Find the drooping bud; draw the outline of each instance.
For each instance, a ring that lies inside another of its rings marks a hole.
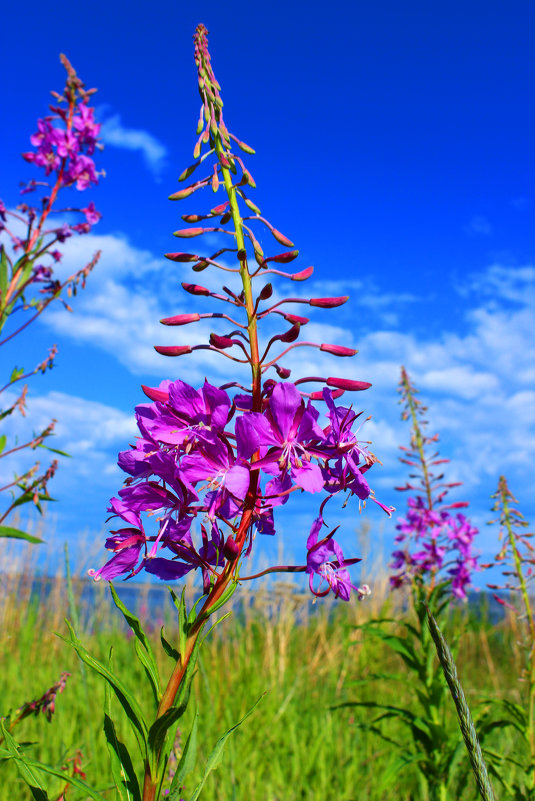
[[[181,252],[177,252],[175,253],[170,253],[164,254],[167,259],[177,262],[190,262],[197,261],[199,257],[197,255]]]
[[[163,402],[167,402],[169,399],[169,393],[157,388],[152,388],[145,385],[140,385],[145,395],[150,399],[154,401]]]
[[[198,161],[195,162],[195,163],[187,167],[178,178],[178,181],[181,182],[187,179],[195,170],[199,165]]]
[[[298,338],[300,330],[300,324],[296,323],[286,332],[279,337],[282,342],[286,343],[290,343],[294,341]]]
[[[200,272],[205,270],[208,266],[208,262],[204,260],[201,260],[196,264],[192,266],[192,270],[196,272]]]
[[[222,225],[224,225],[229,222],[232,216],[230,211],[226,211],[222,217],[221,216],[220,223]]]
[[[290,248],[294,247],[294,243],[275,228],[271,228],[271,232],[275,239],[282,245]]]
[[[321,391],[315,391],[309,394],[310,399],[315,400],[323,400],[323,395]],[[335,389],[331,394],[333,399],[336,399],[344,394],[344,389]]]
[[[182,286],[185,291],[193,295],[204,296],[210,296],[210,291],[206,288],[202,286],[195,284],[191,284],[182,282]]]
[[[243,192],[240,192],[240,195],[243,199],[248,208],[255,212],[255,213],[260,215],[261,211],[257,205],[251,200],[244,195]]]
[[[195,322],[200,320],[200,314],[196,313],[189,314],[183,314],[161,319],[159,323],[170,326],[178,326],[185,325],[190,323]]]
[[[184,238],[189,238],[198,236],[203,234],[204,230],[202,227],[193,227],[179,230],[174,232],[173,235],[177,237]]]
[[[188,345],[186,346],[154,346],[154,348],[159,354],[173,357],[187,354],[192,352],[192,347]]]
[[[233,338],[226,336],[218,335],[214,333],[211,333],[209,339],[211,345],[216,348],[221,349],[226,349],[231,347],[235,344]]]
[[[194,214],[189,214],[185,215],[182,215],[182,219],[186,222],[188,223],[192,223],[199,222],[206,218],[206,215]]]
[[[342,389],[346,391],[361,391],[369,388],[373,385],[368,382],[359,381],[335,377],[329,377],[326,381],[327,386]]]
[[[292,281],[303,281],[309,278],[312,274],[314,270],[314,266],[311,266],[297,273],[293,274],[289,276]]]
[[[350,296],[339,296],[341,297],[313,298],[309,300],[309,305],[322,308],[334,308],[342,305],[347,302]]]
[[[327,344],[320,344],[320,350],[324,351],[336,356],[343,357],[348,357],[356,355],[358,352],[358,350],[353,349],[342,346]]]
[[[299,251],[295,248],[294,250],[285,252],[265,259],[265,265],[269,262],[282,263],[288,263],[294,260],[299,255]]]
[[[226,202],[215,207],[211,209],[211,214],[215,216],[219,216],[219,215],[224,213],[226,208],[229,204],[229,201],[226,201]]]
[[[273,292],[273,288],[271,283],[268,283],[263,287],[258,296],[261,301],[266,300],[270,298],[272,296]]]
[[[304,317],[288,313],[283,313],[284,318],[289,322],[294,323],[298,323],[303,326],[309,322],[309,318]]]
[[[285,379],[289,378],[291,374],[291,370],[287,368],[282,367],[277,364],[274,365],[274,366],[277,373],[280,378],[284,380]]]
[[[189,196],[195,192],[196,186],[192,185],[176,192],[172,194],[167,198],[170,200],[180,200],[185,198]]]

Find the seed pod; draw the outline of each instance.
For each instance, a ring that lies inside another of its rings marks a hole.
[[[334,308],[342,305],[347,302],[350,296],[339,296],[341,297],[319,298],[313,298],[309,300],[309,305],[322,308]]]
[[[188,314],[183,314],[161,319],[159,323],[170,326],[179,326],[195,322],[200,320],[200,315],[197,313],[192,313]]]
[[[311,266],[297,273],[293,274],[289,276],[292,281],[303,281],[309,278],[313,273],[315,267]]]
[[[210,291],[206,288],[202,286],[195,284],[191,284],[182,282],[182,286],[185,291],[193,295],[202,296],[210,296]]]
[[[320,350],[331,354],[336,356],[343,357],[348,357],[356,355],[358,352],[357,350],[341,346],[329,344],[320,344]]]
[[[174,357],[184,355],[192,352],[191,346],[154,346],[154,348],[158,353],[162,355]]]
[[[326,381],[327,386],[342,389],[348,391],[361,391],[369,388],[373,385],[368,382],[359,381],[348,379],[333,377],[329,377]]]

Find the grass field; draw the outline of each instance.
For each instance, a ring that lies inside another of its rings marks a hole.
[[[183,730],[186,735],[196,709],[199,715],[199,753],[202,763],[222,733],[239,720],[263,696],[253,714],[229,740],[220,766],[208,779],[202,798],[265,801],[355,801],[387,799],[424,801],[427,797],[415,765],[400,771],[393,748],[361,726],[370,720],[367,710],[333,707],[348,700],[378,700],[417,707],[416,696],[400,660],[381,643],[354,626],[384,615],[401,620],[406,613],[398,597],[389,596],[384,575],[374,582],[374,596],[363,604],[319,603],[313,606],[288,583],[242,591],[249,596],[246,610],[222,622],[205,641]],[[86,671],[72,649],[53,633],[67,633],[63,618],[70,612],[63,574],[56,577],[46,598],[30,600],[31,568],[25,573],[1,576],[0,639],[0,713],[5,715],[40,695],[66,671],[71,673],[64,692],[58,696],[51,724],[43,716],[26,718],[14,731],[18,742],[32,742],[29,752],[48,764],[63,765],[80,750],[83,770],[90,782],[114,799],[102,727],[104,688],[99,678]],[[458,669],[470,704],[475,708],[482,699],[501,697],[518,702],[523,658],[513,617],[495,626],[466,608],[452,611],[442,625],[450,639],[462,630],[456,649]],[[79,632],[90,652],[105,662],[112,644],[114,666],[144,706],[145,681],[130,638],[125,632],[118,613],[110,617],[103,600],[107,587],[95,586],[96,599],[88,630]],[[0,763],[0,801],[24,800],[32,797],[11,763]],[[461,801],[478,797],[463,751],[447,797]],[[504,755],[516,749],[511,734],[501,732],[491,744]],[[408,734],[391,718],[382,724],[387,735],[402,741]],[[444,725],[458,728],[452,705],[444,710]],[[50,780],[50,799],[58,797],[63,787],[60,780]],[[159,654],[159,621],[155,621],[151,636]],[[163,653],[161,660],[162,676],[169,674],[172,664]],[[185,788],[191,793],[199,777],[192,772]],[[171,640],[174,622],[169,612],[165,634]],[[396,671],[401,679],[394,683],[379,676]],[[70,789],[66,799],[83,798],[83,793]],[[122,736],[135,749],[125,725]],[[145,609],[144,622],[151,619],[151,610]]]

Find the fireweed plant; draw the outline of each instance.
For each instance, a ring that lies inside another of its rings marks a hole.
[[[311,591],[318,598],[332,592],[338,599],[363,598],[370,589],[353,585],[348,568],[360,559],[346,558],[334,536],[338,526],[327,525],[327,502],[342,494],[346,502],[355,495],[359,508],[374,497],[366,476],[376,459],[357,438],[356,424],[360,417],[351,404],[337,405],[336,400],[345,393],[368,389],[368,382],[333,376],[310,376],[289,382],[291,371],[281,360],[297,348],[308,347],[342,358],[355,356],[356,350],[333,344],[297,341],[309,318],[293,313],[298,304],[329,309],[343,305],[348,297],[275,297],[271,280],[275,277],[299,284],[313,274],[312,266],[292,273],[283,268],[298,258],[292,242],[270,224],[247,194],[256,184],[238,151],[250,155],[254,150],[231,134],[224,123],[220,88],[211,67],[206,28],[199,24],[194,39],[201,105],[193,163],[178,179],[185,182],[201,165],[208,167],[206,175],[170,196],[172,201],[185,199],[204,189],[224,197],[205,212],[183,214],[187,226],[174,234],[182,240],[226,235],[228,245],[209,255],[181,251],[165,254],[175,264],[190,264],[195,274],[211,268],[238,279],[242,287],[235,291],[225,285],[217,292],[195,283],[181,284],[188,294],[221,302],[223,310],[181,314],[162,320],[165,326],[179,327],[207,319],[227,322],[231,330],[212,334],[206,344],[156,346],[158,353],[175,358],[203,349],[249,371],[250,385],[233,379],[218,387],[206,381],[199,389],[181,380],[163,381],[158,388],[142,387],[151,402],[136,407],[139,436],[135,444],[119,455],[119,464],[128,476],[109,510],[118,523],[105,543],[114,556],[92,575],[97,579],[129,578],[144,571],[165,581],[179,580],[197,569],[202,577],[202,590],[188,610],[184,590],[180,598],[170,590],[178,612],[178,632],[173,643],[161,634],[161,643],[173,666],[166,682],[161,681],[153,651],[139,621],[124,607],[112,586],[113,597],[136,636],[136,652],[146,671],[154,705],[153,720],[146,720],[138,701],[111,668],[90,656],[71,627],[71,642],[81,659],[104,677],[125,711],[140,748],[141,769],[119,740],[107,698],[105,727],[118,796],[153,801],[164,793],[177,800],[195,757],[195,724],[186,741],[170,786],[168,765],[178,721],[186,709],[197,654],[211,616],[229,600],[241,582],[276,571],[307,573]],[[318,509],[305,542],[306,564],[272,566],[254,576],[243,575],[242,566],[251,552],[256,534],[275,534],[275,511],[304,490],[318,498]],[[206,763],[204,777],[191,795],[193,801],[200,795],[206,776],[215,767],[230,729],[219,741]],[[266,256],[257,238],[258,225],[267,230],[285,251]],[[285,326],[262,343],[258,325],[267,319]],[[11,755],[28,769],[14,740],[5,739]],[[327,425],[321,425],[319,404],[323,404]],[[77,781],[95,799],[103,796]]]
[[[360,626],[367,634],[379,638],[401,657],[412,678],[419,710],[371,701],[348,702],[342,705],[369,708],[377,713],[373,719],[360,725],[396,747],[400,755],[392,763],[387,782],[401,769],[412,765],[418,769],[423,798],[440,801],[457,796],[467,771],[456,769],[464,750],[458,730],[446,725],[446,709],[450,702],[448,688],[436,667],[435,646],[428,626],[427,609],[437,619],[453,599],[465,600],[471,572],[477,568],[477,558],[472,551],[472,543],[477,531],[462,513],[452,514],[452,510],[467,507],[467,502],[445,503],[447,492],[459,484],[445,481],[442,466],[450,460],[440,458],[437,448],[438,435],[427,435],[426,408],[417,397],[418,391],[402,367],[400,386],[403,419],[411,422],[410,447],[402,446],[401,462],[411,469],[407,482],[396,489],[409,493],[407,515],[397,523],[396,547],[390,566],[394,572],[390,579],[392,590],[398,592],[406,589],[408,601],[408,622],[384,618],[370,621]],[[384,722],[396,717],[407,729],[411,740],[394,741]],[[376,680],[408,681],[405,673],[376,676]],[[391,624],[401,625],[401,635],[391,631]]]
[[[516,506],[517,501],[510,490],[505,476],[500,476],[492,510],[498,516],[489,523],[499,525],[499,535],[502,545],[494,561],[484,567],[502,567],[503,583],[487,585],[498,602],[510,610],[519,631],[519,642],[522,659],[519,678],[519,701],[493,699],[486,701],[487,708],[478,721],[478,727],[484,744],[492,731],[508,728],[516,732],[517,740],[513,753],[509,755],[487,748],[487,753],[493,766],[493,771],[501,783],[509,798],[521,801],[535,799],[535,624],[529,588],[534,576],[535,552],[531,541],[534,535],[526,531],[528,524]],[[511,771],[504,771],[508,767],[516,771],[516,776],[511,780]]]
[[[99,175],[93,157],[96,149],[100,147],[98,136],[101,126],[94,120],[94,109],[88,104],[96,89],[86,89],[66,57],[61,55],[61,61],[67,72],[66,84],[62,93],[52,92],[55,103],[49,107],[51,113],[37,121],[37,130],[30,138],[33,149],[22,154],[23,158],[41,171],[39,178],[33,178],[22,185],[21,193],[26,199],[14,209],[8,209],[0,199],[0,346],[8,346],[57,299],[70,311],[64,296],[74,296],[79,287],[84,288],[87,277],[99,259],[98,251],[87,265],[64,280],[56,278],[53,266],[62,260],[61,246],[70,236],[88,234],[101,217],[91,200],[84,209],[67,205],[59,206],[59,200],[84,191],[97,184]],[[42,502],[50,500],[47,485],[57,469],[57,459],[42,473],[38,462],[0,487],[4,502],[0,510],[0,536],[22,538],[36,543],[40,540],[20,530],[3,524],[13,511],[25,503],[33,503],[41,513]],[[26,383],[18,395],[11,390],[29,377],[52,367],[57,350],[55,344],[44,360],[30,371],[16,366],[0,389],[7,399],[0,413],[0,420],[6,425],[14,412],[25,415],[27,388]],[[26,449],[45,448],[56,453],[62,453],[44,444],[53,433],[56,420],[52,420],[45,429],[22,444],[14,440],[8,443],[8,437],[4,432],[0,437],[0,459],[6,459]]]

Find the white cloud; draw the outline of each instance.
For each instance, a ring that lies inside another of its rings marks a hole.
[[[101,138],[105,144],[124,149],[141,152],[147,165],[157,179],[160,176],[168,154],[168,148],[148,131],[141,129],[127,128],[122,123],[120,115],[116,114],[102,123],[101,132]]]
[[[487,218],[481,215],[475,215],[465,227],[465,230],[469,233],[478,235],[489,236],[494,232],[491,224]]]

